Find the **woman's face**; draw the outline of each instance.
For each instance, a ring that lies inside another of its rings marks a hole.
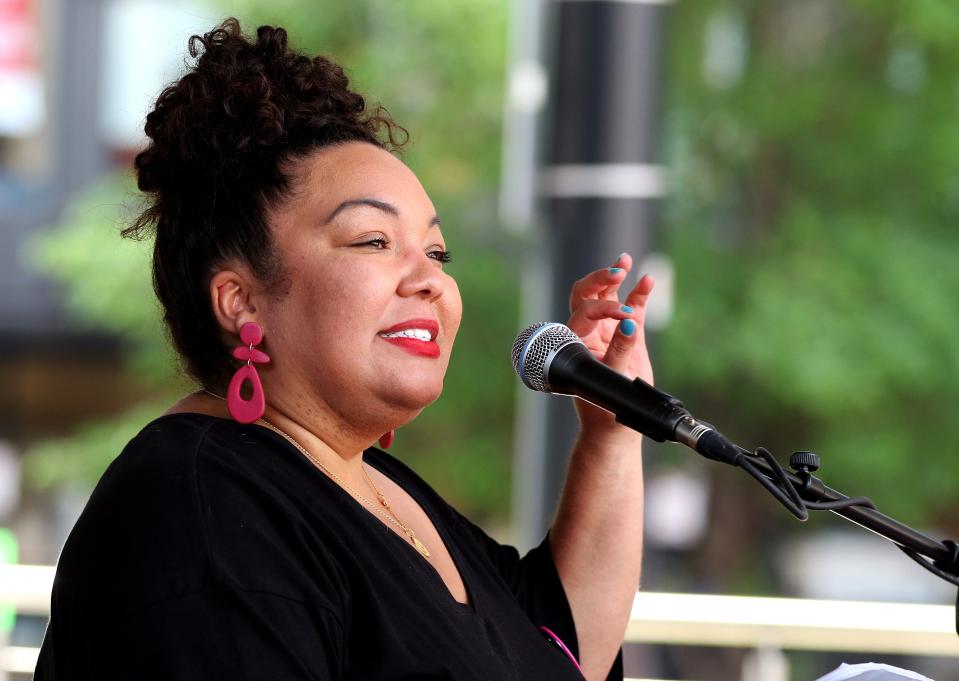
[[[444,270],[445,244],[434,207],[415,175],[393,155],[369,143],[351,142],[318,151],[296,165],[292,195],[268,218],[289,284],[280,293],[264,294],[255,302],[264,332],[265,347],[273,362],[264,378],[268,401],[320,403],[354,427],[375,426],[384,421],[409,419],[439,396],[463,308],[455,281]]]

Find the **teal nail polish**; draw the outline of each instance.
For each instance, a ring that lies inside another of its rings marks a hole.
[[[612,274],[617,274],[622,271],[622,268],[616,267],[610,267],[608,271]]]
[[[620,329],[624,336],[632,336],[635,331],[636,327],[635,322],[631,319],[625,319],[620,322]]]
[[[625,313],[633,313],[634,311],[635,310],[631,307],[626,305],[621,306],[621,311]]]

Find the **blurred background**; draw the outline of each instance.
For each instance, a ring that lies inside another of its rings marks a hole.
[[[686,0],[668,1],[456,0],[0,0],[0,563],[50,567],[100,474],[133,435],[187,389],[160,324],[149,272],[150,244],[119,239],[140,204],[130,169],[151,100],[188,65],[186,41],[233,14],[250,33],[263,22],[288,27],[293,45],[341,61],[355,86],[412,132],[404,159],[419,176],[441,214],[466,312],[443,398],[398,434],[395,452],[496,537],[525,547],[538,542],[553,504],[570,437],[567,401],[522,389],[508,362],[516,331],[541,318],[564,320],[563,299],[572,280],[628,251],[659,280],[650,333],[658,384],[745,447],[767,446],[784,463],[794,449],[819,452],[824,482],[848,494],[870,496],[882,511],[937,538],[959,538],[959,266],[959,7],[945,0]],[[831,514],[800,524],[741,472],[708,462],[676,445],[647,448],[647,546],[643,592],[829,600],[810,627],[864,618],[839,600],[950,606],[956,591],[910,562],[891,544]],[[814,679],[844,661],[884,660],[942,681],[959,680],[959,642],[928,632],[923,609],[897,644],[827,630],[816,643],[784,642],[773,632],[796,623],[791,610],[736,637],[733,624],[751,604],[779,601],[722,600],[715,626],[637,627],[625,649],[626,676],[697,681]],[[49,590],[49,572],[20,572],[0,589],[0,631],[0,674],[24,679],[45,627],[44,608],[18,593]]]

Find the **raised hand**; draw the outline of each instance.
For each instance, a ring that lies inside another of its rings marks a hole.
[[[646,346],[644,328],[646,305],[655,282],[650,275],[643,275],[621,303],[619,299],[619,290],[628,277],[633,262],[630,254],[622,253],[610,267],[594,271],[574,283],[570,295],[570,317],[566,325],[580,337],[596,358],[617,371],[631,378],[639,377],[652,385],[653,373]],[[616,424],[612,414],[576,399],[576,406],[585,432],[626,429]]]

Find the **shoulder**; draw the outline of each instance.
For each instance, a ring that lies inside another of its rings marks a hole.
[[[54,599],[102,598],[105,592],[115,593],[118,601],[132,606],[199,588],[205,578],[207,561],[204,541],[197,522],[198,508],[192,461],[211,424],[199,420],[179,417],[159,419],[150,423],[133,438],[103,474],[71,532],[59,557]]]
[[[165,515],[175,508],[187,509],[195,488],[190,484],[195,482],[195,461],[216,419],[177,415],[158,419],[146,425],[126,446],[107,468],[95,488],[81,517],[82,522],[88,515],[115,514],[122,512],[147,515],[153,509],[162,508]]]
[[[180,413],[160,417],[145,426],[124,448],[103,474],[91,498],[91,504],[108,499],[114,502],[158,495],[156,502],[175,503],[180,494],[203,495],[206,484],[219,477],[265,477],[277,468],[277,463],[291,460],[283,442],[264,428],[239,424],[223,418],[193,413]],[[129,490],[128,494],[120,493],[119,489]]]
[[[115,514],[119,512],[135,513],[141,522],[149,520],[167,524],[186,514],[195,514],[200,481],[198,474],[201,461],[230,456],[243,440],[242,433],[235,432],[230,423],[218,418],[195,414],[178,414],[158,418],[145,426],[124,448],[105,471],[90,498],[83,515],[94,514],[100,509]]]
[[[240,588],[275,590],[278,569],[264,570],[270,556],[280,562],[291,551],[289,537],[302,522],[289,498],[297,496],[304,466],[267,430],[200,414],[180,414],[161,417],[145,426],[105,471],[66,542],[57,567],[60,592],[87,589],[93,594],[107,590],[127,605],[143,604],[188,593],[217,580]]]

